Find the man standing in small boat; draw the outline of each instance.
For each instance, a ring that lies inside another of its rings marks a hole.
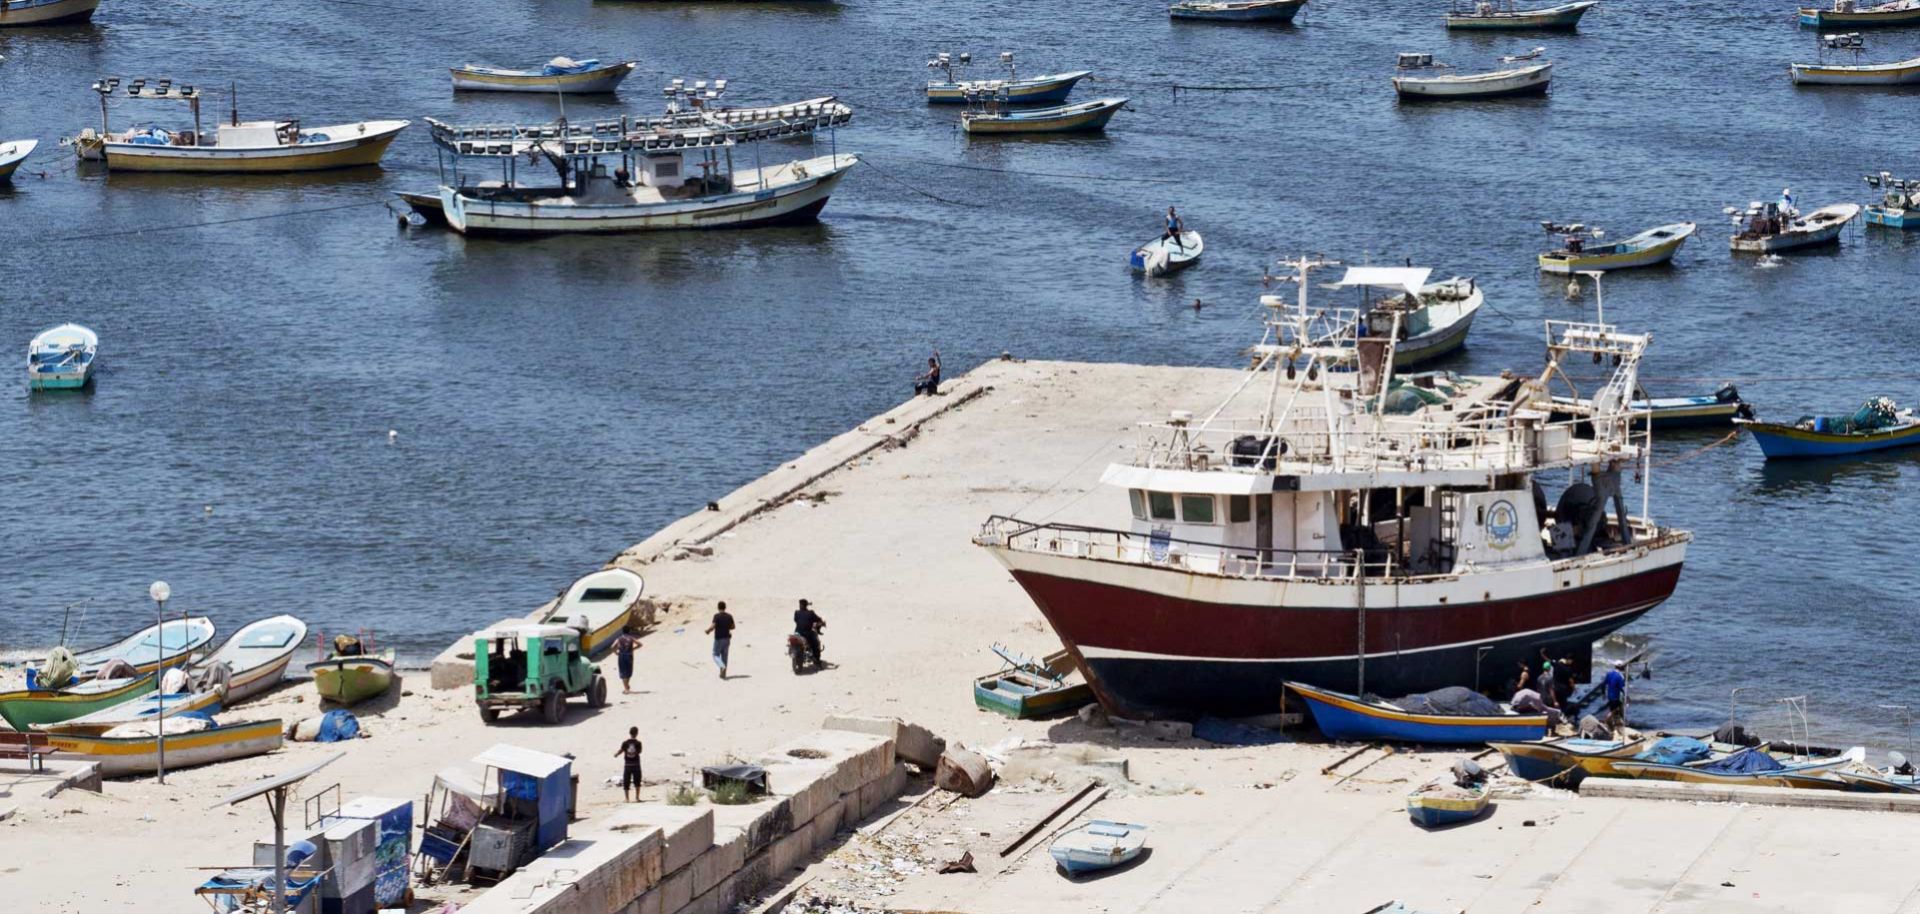
[[[1184,249],[1184,245],[1181,240],[1184,233],[1184,225],[1173,206],[1169,206],[1166,215],[1166,225],[1164,238],[1171,241],[1176,245]]]

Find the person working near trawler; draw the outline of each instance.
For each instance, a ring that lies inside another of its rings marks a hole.
[[[1618,739],[1618,734],[1625,727],[1624,701],[1627,684],[1624,660],[1615,660],[1602,681],[1606,704],[1606,724]]]

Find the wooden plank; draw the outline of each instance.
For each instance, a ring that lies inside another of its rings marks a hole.
[[[1369,751],[1379,748],[1379,744],[1368,744],[1352,751],[1345,756],[1321,769],[1322,775],[1331,775],[1333,771],[1362,754]]]
[[[1100,782],[1090,779],[1082,788],[1065,801],[1057,806],[1044,817],[1024,832],[1010,844],[999,852],[999,857],[1006,858],[1069,808],[1073,806],[1098,786]]]

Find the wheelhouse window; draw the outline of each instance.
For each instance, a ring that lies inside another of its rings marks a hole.
[[[1134,518],[1144,520],[1148,518],[1145,494],[1141,489],[1129,489],[1131,510]]]
[[[1229,521],[1234,524],[1251,522],[1251,500],[1249,496],[1239,495],[1229,496]]]
[[[1192,524],[1215,524],[1215,508],[1213,496],[1207,495],[1183,495],[1180,497],[1182,518],[1184,522]]]
[[[1172,521],[1177,519],[1174,495],[1170,493],[1156,492],[1147,492],[1150,518],[1154,520],[1165,520]]]

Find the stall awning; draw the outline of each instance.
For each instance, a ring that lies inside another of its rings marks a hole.
[[[475,763],[525,775],[538,779],[543,779],[569,766],[570,760],[563,757],[507,744],[497,744],[474,758]]]

